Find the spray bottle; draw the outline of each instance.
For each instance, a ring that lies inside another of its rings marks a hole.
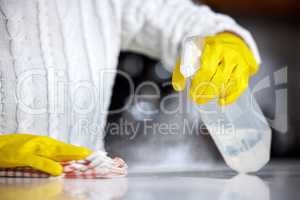
[[[265,118],[250,89],[247,89],[237,101],[229,105],[224,106],[220,106],[216,100],[213,100],[203,105],[196,105],[197,108],[200,114],[201,119],[207,128],[216,145],[223,157],[227,165],[234,170],[240,173],[246,173],[255,172],[261,169],[270,160],[271,130]],[[186,77],[190,77],[201,67],[199,63],[203,47],[203,41],[201,37],[196,36],[188,38],[184,41],[183,46],[180,69],[182,74]]]

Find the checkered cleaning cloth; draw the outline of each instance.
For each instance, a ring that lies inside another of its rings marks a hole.
[[[67,178],[83,178],[87,179],[100,178],[109,178],[127,176],[127,165],[122,159],[118,158],[113,158],[114,164],[113,168],[99,167],[95,167],[90,165],[90,161],[84,160],[79,161],[61,162],[61,164],[63,167],[63,173],[62,177]],[[30,167],[16,167],[14,168],[0,168],[0,177],[7,177],[30,178],[46,178],[51,176],[47,173],[34,169]],[[78,169],[86,166],[87,169],[84,172]]]

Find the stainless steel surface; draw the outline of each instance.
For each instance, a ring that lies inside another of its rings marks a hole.
[[[145,200],[155,200],[159,199],[166,200],[188,199],[225,200],[266,200],[299,199],[300,192],[298,187],[300,183],[300,162],[279,162],[271,163],[265,170],[260,172],[258,176],[250,175],[236,175],[229,171],[187,172],[167,172],[159,173],[147,172],[143,173],[139,172],[131,172],[128,178],[88,180],[81,179],[73,180],[64,180],[59,178],[51,179],[26,179],[4,178],[0,178],[0,200],[19,200],[25,200],[29,199],[42,200],[58,199],[63,200],[109,200],[116,199]]]

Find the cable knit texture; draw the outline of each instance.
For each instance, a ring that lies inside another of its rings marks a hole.
[[[181,43],[185,37],[196,35],[208,36],[224,31],[232,31],[242,36],[249,45],[260,63],[260,58],[254,41],[249,32],[241,28],[229,17],[215,13],[205,6],[196,6],[188,0],[25,0],[0,0],[0,112],[0,133],[29,133],[41,135],[47,135],[65,142],[88,147],[92,149],[103,149],[103,132],[115,77],[119,53],[121,50],[139,52],[162,61],[167,68],[171,70],[179,51]]]

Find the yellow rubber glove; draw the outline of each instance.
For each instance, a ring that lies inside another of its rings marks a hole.
[[[198,104],[204,104],[213,99],[218,99],[219,105],[226,105],[236,101],[239,97],[248,87],[249,78],[257,72],[259,67],[250,49],[241,38],[231,33],[221,33],[215,36],[205,38],[203,51],[200,62],[200,68],[192,78],[190,93],[191,98]],[[180,61],[178,61],[173,72],[172,83],[175,90],[182,91],[185,87],[185,79],[180,71]]]
[[[78,160],[83,159],[90,155],[92,151],[86,148],[72,145],[61,142],[46,136],[40,136],[25,134],[10,134],[8,135],[0,135],[0,167],[5,168],[28,166],[33,168],[50,174],[54,176],[58,176],[62,174],[63,169],[59,162],[64,161]]]

